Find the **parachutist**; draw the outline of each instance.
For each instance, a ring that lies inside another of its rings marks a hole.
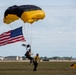
[[[31,49],[30,49],[26,51],[28,52],[25,53],[26,59],[27,57],[30,61],[30,64],[34,63],[33,62],[33,58],[30,56],[34,54],[33,53],[32,54]]]

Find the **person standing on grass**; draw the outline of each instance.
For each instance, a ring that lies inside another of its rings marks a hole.
[[[35,57],[34,55],[33,62],[34,67],[33,71],[37,71],[38,63],[39,61],[40,63],[40,58],[38,52]]]

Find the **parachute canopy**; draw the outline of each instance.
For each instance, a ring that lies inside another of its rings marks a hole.
[[[76,68],[76,63],[73,63],[71,66],[71,68]]]
[[[12,6],[7,9],[6,10],[4,14],[4,23],[9,24],[12,22],[14,22],[14,21],[19,19],[20,18],[24,23],[28,23],[32,24],[34,22],[44,18],[45,17],[45,13],[44,12],[40,7],[33,5],[22,5],[20,6],[14,5]]]

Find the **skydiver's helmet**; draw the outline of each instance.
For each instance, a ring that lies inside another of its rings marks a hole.
[[[29,50],[31,50],[31,45],[27,44],[29,45],[26,45],[26,49]]]
[[[39,56],[38,52],[36,55],[37,56]]]
[[[31,47],[28,43],[27,48],[30,47]]]

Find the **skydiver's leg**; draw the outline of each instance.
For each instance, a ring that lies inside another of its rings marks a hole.
[[[29,57],[30,63],[31,65],[33,62],[33,58],[31,57]]]
[[[34,62],[34,67],[33,71],[37,71],[37,69],[38,63]]]

